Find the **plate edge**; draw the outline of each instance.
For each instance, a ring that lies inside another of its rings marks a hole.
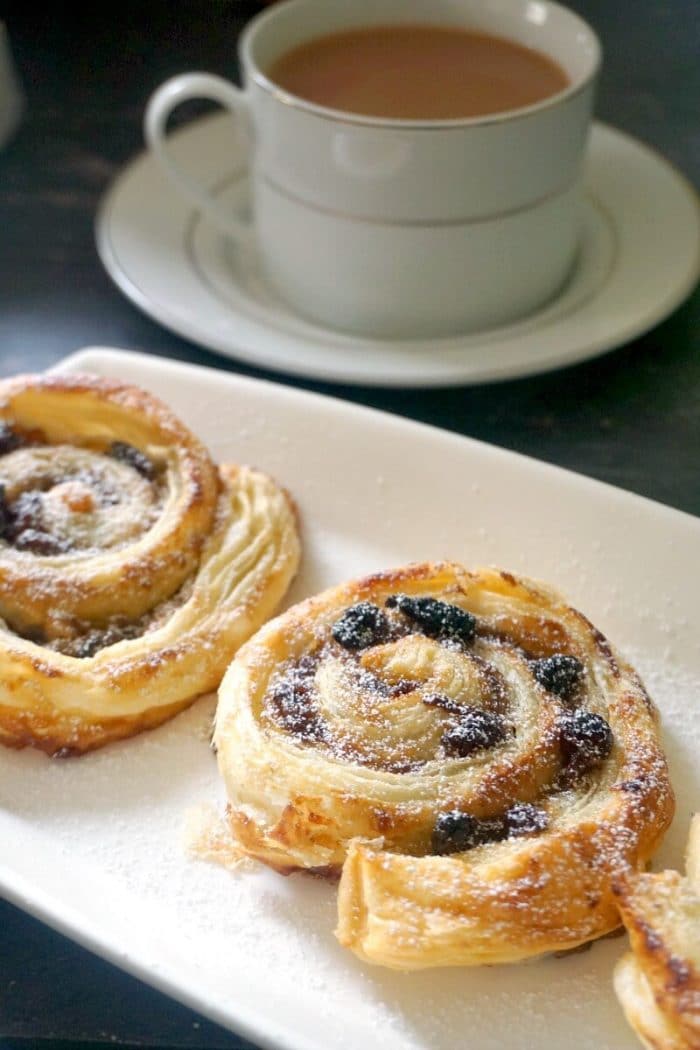
[[[423,377],[397,378],[395,374],[355,375],[325,369],[289,368],[259,360],[248,351],[225,345],[221,341],[204,338],[188,325],[172,320],[157,303],[155,310],[146,296],[122,269],[111,248],[106,231],[109,208],[122,178],[127,176],[133,166],[149,160],[149,150],[142,149],[127,161],[100,199],[94,222],[94,235],[98,255],[108,275],[125,297],[149,318],[181,338],[187,339],[196,345],[248,366],[263,368],[277,374],[300,377],[340,385],[363,386],[387,389],[439,389],[457,385],[472,386],[505,382],[549,373],[567,367],[573,367],[619,349],[654,329],[672,315],[692,293],[700,276],[700,198],[689,178],[659,150],[628,132],[595,118],[591,128],[624,140],[638,149],[646,151],[653,160],[666,168],[670,177],[675,178],[695,206],[697,235],[694,265],[689,269],[685,280],[651,316],[641,318],[601,340],[594,340],[587,351],[573,355],[554,354],[544,362],[533,362],[514,371],[498,372],[486,366],[467,376],[458,368],[439,377]],[[173,137],[184,136],[194,127],[225,120],[225,115],[213,114],[196,120],[175,132]]]
[[[280,381],[244,376],[229,370],[167,358],[162,355],[96,344],[91,344],[78,349],[52,366],[50,372],[79,370],[83,359],[120,357],[165,370],[174,368],[179,371],[218,375],[222,373],[235,383],[253,389],[262,386],[293,401],[299,399],[335,406],[347,415],[357,414],[387,425],[421,431],[433,437],[463,443],[489,455],[521,462],[530,470],[536,469],[550,471],[557,474],[571,484],[590,486],[615,498],[636,501],[654,513],[671,516],[687,526],[700,530],[700,517],[654,499],[551,462],[409,417],[346,400],[339,396],[294,387]]]

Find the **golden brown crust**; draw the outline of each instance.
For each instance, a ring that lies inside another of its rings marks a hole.
[[[62,556],[43,557],[40,575],[28,570],[26,557],[7,547],[0,551],[0,614],[20,629],[43,623],[52,610],[93,621],[119,613],[134,619],[173,593],[195,569],[201,553],[202,539],[212,528],[218,490],[217,470],[204,446],[161,401],[144,391],[116,381],[83,375],[63,376],[26,376],[0,381],[0,419],[30,431],[39,426],[49,444],[103,445],[118,439],[157,456],[165,472],[173,477],[168,512],[153,530],[127,551],[106,552],[100,560],[71,565],[68,573]]]
[[[631,950],[619,963],[615,975],[615,988],[630,1023],[645,1043],[660,1050],[696,1050],[700,1045],[700,884],[697,879],[700,860],[700,816],[693,819],[687,859],[687,877],[669,870],[654,874],[629,871],[619,874],[614,883],[616,902],[629,935]]]
[[[337,937],[364,959],[398,968],[507,962],[550,951],[568,949],[605,934],[620,924],[610,880],[618,869],[643,867],[671,820],[674,803],[652,705],[638,677],[585,618],[548,587],[497,569],[468,570],[451,563],[428,563],[377,573],[306,600],[264,627],[238,654],[220,687],[214,740],[228,795],[230,828],[243,850],[278,869],[328,867],[341,872]],[[434,840],[437,817],[456,810],[498,830],[513,803],[528,803],[544,814],[547,829],[519,838],[497,831],[473,847],[442,856]],[[412,597],[432,597],[474,614],[477,634],[467,646],[401,627],[399,613],[386,613],[386,600],[399,593]],[[605,760],[575,777],[562,749],[561,726],[573,707],[607,719],[615,742]],[[387,635],[348,655],[332,640],[332,629],[347,608],[369,601],[393,618]],[[445,751],[445,734],[466,707],[479,709],[508,727],[501,741],[461,756]],[[576,700],[566,703],[533,680],[533,662],[557,653],[576,657],[585,669]]]
[[[0,382],[0,422],[14,434],[30,435],[0,457],[4,531],[0,546],[0,684],[0,742],[12,747],[35,746],[51,754],[76,754],[157,725],[218,684],[235,650],[277,607],[298,567],[299,544],[295,513],[289,495],[263,473],[234,465],[215,466],[201,442],[156,398],[125,383],[93,376],[23,376]],[[6,525],[24,498],[49,538],[62,543],[52,554],[16,539]],[[82,639],[103,635],[109,641],[81,649]],[[114,442],[127,444],[127,462],[114,453]]]

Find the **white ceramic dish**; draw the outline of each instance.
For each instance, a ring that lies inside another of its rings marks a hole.
[[[283,878],[265,870],[231,872],[187,859],[180,844],[185,811],[193,805],[221,802],[220,787],[207,736],[213,702],[205,699],[164,727],[78,760],[54,761],[31,751],[0,754],[0,889],[8,898],[132,973],[266,1047],[290,1050],[354,1050],[362,1046],[396,1050],[561,1050],[634,1050],[637,1045],[612,994],[612,966],[625,947],[622,940],[601,941],[587,953],[520,966],[399,974],[363,966],[333,940],[336,887],[306,876]],[[289,486],[300,506],[305,540],[304,565],[291,600],[355,574],[419,558],[449,556],[473,563],[494,563],[549,580],[563,589],[637,664],[660,707],[678,804],[676,821],[657,861],[679,864],[689,816],[700,798],[700,708],[700,637],[697,630],[697,595],[700,591],[700,521],[652,502],[523,457],[434,429],[315,395],[139,355],[93,350],[72,356],[60,367],[114,375],[143,385],[166,399],[207,442],[217,457],[239,458],[267,469]]]
[[[335,382],[402,387],[442,386],[501,380],[545,371],[590,358],[636,337],[669,314],[687,295],[697,281],[700,264],[700,213],[693,189],[663,158],[629,136],[597,123],[590,139],[582,243],[576,268],[560,295],[545,308],[518,323],[475,335],[429,340],[388,341],[355,337],[315,325],[292,312],[264,283],[255,251],[240,252],[182,199],[149,153],[140,156],[119,176],[101,204],[96,223],[97,248],[107,270],[122,292],[146,313],[180,335],[237,360],[273,370]],[[222,202],[244,213],[248,204],[244,149],[224,123],[232,120],[227,114],[196,121],[171,137],[172,156],[201,183],[210,187]]]

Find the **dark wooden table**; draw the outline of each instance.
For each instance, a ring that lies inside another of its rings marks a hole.
[[[0,366],[2,374],[45,368],[80,346],[92,343],[111,344],[252,375],[265,374],[211,354],[161,329],[124,300],[103,271],[94,248],[93,219],[100,196],[123,165],[142,146],[141,117],[148,94],[167,76],[198,67],[237,78],[236,41],[241,27],[258,9],[257,3],[115,3],[105,0],[89,7],[56,4],[45,15],[33,5],[6,5],[4,14],[28,99],[26,118],[16,140],[0,154]],[[600,359],[548,375],[498,385],[434,391],[382,391],[280,379],[430,422],[579,471],[700,515],[700,294],[696,293],[675,315],[643,338]],[[224,1048],[248,1045],[101,961],[0,900],[0,1047],[123,1045]],[[700,175],[700,22],[696,0],[573,0],[572,5],[591,21],[602,37],[607,57],[597,106],[599,116],[656,146],[697,183]]]

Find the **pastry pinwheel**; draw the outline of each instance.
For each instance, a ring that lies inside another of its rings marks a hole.
[[[654,708],[637,674],[582,614],[548,586],[495,569],[467,569],[454,563],[426,563],[373,574],[303,601],[263,627],[239,652],[220,686],[214,739],[228,798],[227,823],[241,850],[282,871],[305,869],[340,874],[337,938],[364,960],[400,969],[507,962],[575,947],[609,932],[621,923],[610,883],[616,870],[643,868],[672,818],[674,802]]]
[[[295,573],[300,557],[295,512],[287,494],[265,474],[234,464],[215,465],[202,443],[156,398],[125,383],[92,376],[19,376],[0,383],[0,742],[16,747],[31,745],[52,754],[77,754],[161,723],[219,683],[236,649],[274,612]]]

